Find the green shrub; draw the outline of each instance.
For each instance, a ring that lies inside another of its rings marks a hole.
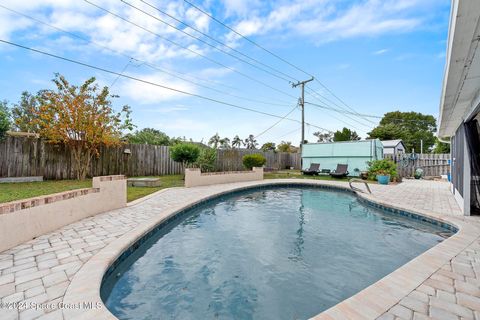
[[[196,162],[200,154],[200,149],[198,146],[191,143],[180,143],[175,145],[170,148],[170,155],[172,159],[176,162],[181,162],[185,168],[192,164]]]
[[[396,177],[397,177],[397,167],[396,163],[391,160],[385,159],[381,160],[375,160],[368,163],[369,165],[369,179],[375,180],[377,175],[390,175],[391,180],[392,179]]]
[[[244,155],[242,159],[244,167],[248,169],[252,169],[254,167],[261,167],[266,163],[266,159],[263,155],[259,154],[251,154],[247,155]]]
[[[10,128],[11,123],[10,122],[10,113],[7,106],[7,102],[5,101],[0,101],[0,140],[4,138],[6,133]]]
[[[202,148],[200,152],[199,156],[195,164],[198,168],[200,168],[202,172],[211,172],[215,170],[215,164],[217,153],[216,149],[210,148]]]

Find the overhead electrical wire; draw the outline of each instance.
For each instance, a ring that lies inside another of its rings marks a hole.
[[[254,78],[244,73],[232,68],[227,66],[224,64],[210,58],[206,57],[206,56],[179,44],[139,25],[108,10],[98,5],[87,0],[83,0],[86,2],[114,16],[134,25],[163,39],[167,41],[184,49],[194,53],[206,59],[223,67],[233,71],[251,80],[261,84],[271,89],[281,93],[292,98],[297,98],[293,96],[268,84],[264,82]],[[124,3],[132,8],[149,16],[154,19],[163,23],[174,29],[179,31],[186,35],[222,52],[239,60],[278,78],[291,82],[287,79],[278,76],[269,71],[254,65],[249,62],[237,57],[222,49],[212,45],[200,38],[190,34],[179,28],[137,7],[127,2],[128,1],[120,0]],[[161,12],[161,10],[151,5],[150,6]],[[145,1],[141,0],[144,3],[148,5]],[[177,22],[181,20],[176,19]],[[214,38],[209,36],[212,40]],[[293,79],[295,78],[288,76]]]
[[[353,128],[366,133],[365,129],[358,128],[357,126],[350,123],[333,115],[332,113],[328,112],[328,110],[337,112],[341,114],[342,116],[351,120],[355,123],[359,125],[361,125],[371,130],[371,126],[365,124],[347,115],[348,111],[343,110],[339,109],[329,106],[330,107],[323,108],[327,114],[329,116]],[[306,88],[307,93],[311,95],[313,97],[319,99],[323,104],[324,102],[318,97],[307,91],[309,90]],[[311,104],[312,105],[319,108],[317,104]],[[305,100],[305,104],[310,104],[309,102]]]
[[[290,80],[284,78],[273,73],[246,60],[238,57],[223,49],[209,43],[200,38],[189,33],[184,30],[177,27],[161,19],[142,9],[135,6],[128,2],[124,0],[120,0],[121,2],[138,11],[164,24],[204,44],[229,56],[260,70],[280,79],[289,82]]]
[[[242,56],[251,60],[258,64],[263,66],[282,75],[295,81],[299,81],[298,80],[287,74],[282,71],[272,67],[255,58],[254,58],[249,55],[245,54],[237,49],[215,38],[193,26],[177,18],[176,17],[144,0],[138,0],[150,7],[169,17],[174,20],[190,29],[191,29],[201,34],[211,40],[239,54]]]
[[[334,97],[343,104],[349,109],[353,111],[358,117],[361,117],[360,114],[347,104],[330,90],[330,89],[315,77],[311,73],[306,71],[298,66],[285,59],[268,49],[247,37],[225,23],[204,10],[190,1],[188,0],[182,0],[186,3],[219,24],[231,31],[238,36],[242,38],[257,47],[297,70],[311,77],[314,77],[316,82],[318,83]],[[364,120],[371,121],[366,119]]]
[[[40,50],[19,44],[12,42],[6,40],[0,39],[0,42],[13,46],[48,56],[61,60],[93,69],[122,77],[139,82],[147,84],[182,94],[198,98],[203,100],[212,102],[251,112],[281,119],[285,119],[281,116],[262,111],[242,106],[212,98],[197,94],[174,88],[146,80],[124,74],[101,67],[96,66],[76,60],[60,56]],[[306,124],[317,128],[326,131],[330,131],[317,125],[315,125],[306,122]],[[287,120],[298,123],[301,123],[301,121],[294,119],[288,118],[284,118]]]
[[[400,122],[431,122],[427,120],[415,119],[408,119],[392,118],[388,118],[388,120],[390,120]],[[321,108],[330,110],[341,113],[344,113],[344,111],[318,104],[309,102],[305,102],[305,104],[307,104],[315,106]],[[384,119],[384,116],[373,115],[365,114],[360,114],[364,117],[380,119]]]
[[[105,12],[139,28],[168,42],[185,50],[201,57],[211,62],[229,70],[238,74],[250,80],[260,84],[273,90],[278,92],[291,98],[298,99],[294,96],[276,88],[266,83],[235,69],[224,64],[196,51],[191,49],[163,36],[144,27],[111,11],[100,6],[88,0],[83,0],[87,3]]]
[[[339,113],[344,117],[349,119],[355,123],[369,129],[369,130],[373,127],[350,116],[351,112],[347,110],[334,107],[333,107],[327,103],[325,103],[322,98],[318,96],[307,88],[305,89],[307,93],[308,94],[314,98],[319,100],[323,105],[327,105],[328,107],[322,109],[327,110],[329,110],[334,111]],[[309,103],[308,101],[305,101],[305,104],[310,104],[316,107],[318,107],[318,105],[313,103]],[[341,120],[344,123],[346,123],[354,128],[355,128],[355,126],[345,121]],[[326,113],[333,117],[335,117],[329,113]],[[357,129],[363,131],[365,130],[356,128]]]
[[[116,14],[87,0],[84,1],[116,17],[148,32],[169,42],[204,58],[223,67],[231,70],[266,86],[274,90],[282,93],[296,99],[297,98],[277,89],[272,87],[245,74],[207,57],[199,53],[181,45]],[[258,103],[270,105],[277,105],[288,106],[288,104],[278,104],[270,102],[261,101],[249,98],[239,96],[200,84],[178,76],[171,71],[169,72],[162,69],[147,62],[142,63],[151,68],[171,75],[180,79],[208,89],[214,91],[237,98]],[[227,45],[206,34],[186,23],[153,6],[144,0],[140,1],[162,13],[163,13],[180,23],[198,32],[212,40],[225,46],[250,59],[292,79],[294,78],[251,57],[242,53],[234,48]],[[141,62],[143,61],[96,43],[90,40],[44,22],[4,6],[0,4],[4,9],[11,11],[53,28],[103,48],[137,61]],[[123,0],[120,0],[124,3],[176,29],[210,46],[213,46],[199,38],[184,32],[184,31],[134,6]],[[290,82],[290,81],[265,70],[241,59],[240,60],[258,69],[260,69],[276,77]],[[320,96],[341,108],[342,107],[312,89],[318,96]],[[346,113],[356,116],[363,116],[355,111]],[[333,116],[332,117],[349,125],[354,128],[356,127],[350,124]],[[227,52],[219,50],[238,59],[238,57],[234,56]],[[198,78],[201,81],[208,81],[212,81]],[[118,80],[119,76],[113,82],[115,83]],[[131,63],[130,59],[126,67]],[[348,117],[342,111],[342,115]],[[186,75],[194,78],[191,75]],[[330,131],[325,129],[321,130]],[[333,92],[329,92],[333,95]],[[349,118],[355,121],[355,119]],[[328,90],[324,85],[322,85]],[[356,121],[361,124],[364,124]]]
[[[122,72],[134,61],[138,62],[152,69],[166,74],[201,87],[226,95],[240,99],[252,102],[275,106],[292,106],[286,102],[284,103],[268,102],[241,96],[233,94],[229,92],[204,85],[198,82],[187,79],[184,77],[190,77],[199,81],[207,82],[215,84],[215,81],[200,78],[190,75],[181,73],[177,71],[172,71],[164,68],[131,56],[98,43],[89,39],[55,26],[33,17],[17,11],[0,4],[0,7],[9,11],[56,30],[64,33],[81,40],[111,52],[128,58],[129,60]],[[119,77],[117,75],[111,86],[117,82]],[[238,88],[230,87],[230,88],[238,90]]]
[[[349,116],[347,114],[359,117],[359,115],[350,111],[334,102],[316,91],[308,87],[307,86],[306,90],[311,96],[319,100],[322,104],[327,105],[334,109],[340,110],[341,113],[343,113],[343,116],[365,127],[370,128],[373,126],[371,125],[359,120],[360,119],[364,120],[363,119],[363,118],[356,119]],[[332,107],[328,102],[333,103],[336,107]],[[326,100],[327,102],[324,101]]]
[[[255,138],[257,138],[261,136],[273,128],[286,118],[298,108],[298,105],[297,105],[284,116],[269,127],[260,133],[256,135],[255,134]]]

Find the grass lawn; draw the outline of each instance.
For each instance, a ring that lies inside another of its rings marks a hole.
[[[143,197],[159,190],[172,187],[184,187],[184,181],[182,175],[166,175],[157,177],[161,179],[161,187],[127,187],[127,201],[129,202]]]
[[[76,180],[61,180],[55,181],[32,182],[10,183],[0,183],[0,203],[7,202],[50,194],[71,190],[83,188],[90,188],[92,184],[91,180],[78,181]]]
[[[8,202],[23,199],[61,192],[71,190],[91,187],[92,181],[89,179],[84,181],[70,180],[63,180],[21,183],[0,183],[0,203]],[[180,187],[184,185],[184,183],[182,175],[169,175],[165,176],[158,176],[161,180],[162,184],[160,187],[127,187],[127,201],[129,202],[165,188],[176,187]]]
[[[300,171],[298,170],[280,170],[282,171],[278,171],[264,174],[264,179],[289,179],[287,178],[296,179],[309,179],[322,180],[343,181],[347,181],[351,178],[346,177],[344,178],[332,178],[332,177],[328,175],[322,176],[302,175]]]

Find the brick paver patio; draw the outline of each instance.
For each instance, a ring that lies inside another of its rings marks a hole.
[[[91,217],[72,224],[6,251],[0,253],[0,296],[1,300],[0,319],[64,319],[63,311],[55,307],[61,302],[70,283],[77,272],[89,259],[108,244],[166,209],[174,207],[241,186],[255,185],[262,182],[243,183],[191,188],[176,188],[165,190],[138,204]],[[380,318],[384,319],[480,319],[480,238],[477,241],[439,270]],[[372,185],[373,194],[378,199],[407,209],[428,210],[437,215],[462,215],[449,190],[447,183],[426,181],[406,181],[396,186],[388,186]],[[480,219],[467,217],[469,222],[480,225]],[[345,183],[325,181],[324,183],[345,186]],[[24,308],[34,301],[39,308]],[[8,308],[10,303],[21,303],[12,308]]]

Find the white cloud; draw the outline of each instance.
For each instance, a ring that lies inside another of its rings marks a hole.
[[[152,109],[150,109],[144,110],[150,112],[154,112],[164,114],[174,113],[186,111],[187,111],[191,109],[182,105],[178,105],[180,106],[168,107],[167,107]]]
[[[347,38],[363,36],[375,36],[393,32],[408,32],[422,24],[422,11],[416,12],[414,8],[427,6],[422,1],[416,0],[385,1],[371,0],[355,3],[345,8],[340,8],[344,3],[334,3],[323,0],[285,1],[283,5],[278,5],[272,10],[266,14],[250,15],[247,19],[242,19],[236,23],[235,29],[248,36],[257,35],[271,35],[273,31],[278,34],[294,36],[300,35],[311,39],[316,43],[322,43]],[[231,41],[238,38],[231,32],[225,37]]]
[[[124,79],[119,85],[122,97],[127,97],[139,104],[144,104],[159,103],[159,102],[175,100],[185,97],[186,95],[181,93],[149,84],[132,80]],[[192,93],[196,93],[196,88],[194,85],[170,78],[162,74],[153,74],[149,75],[131,75],[133,76],[154,83],[163,85],[180,90]]]
[[[209,128],[209,125],[196,119],[180,118],[182,119],[178,119],[171,121],[157,124],[155,127],[170,130],[175,130],[181,132],[189,132],[207,129]]]
[[[379,49],[381,50],[374,51],[373,54],[376,55],[382,55],[390,51],[388,50],[390,49]]]

